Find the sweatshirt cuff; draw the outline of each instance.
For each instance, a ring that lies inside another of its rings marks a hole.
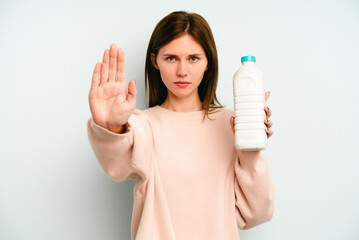
[[[257,171],[267,167],[266,161],[264,157],[262,156],[261,155],[261,151],[245,151],[237,150],[238,153],[238,157],[240,168],[247,171]]]
[[[100,126],[94,122],[92,116],[88,121],[88,126],[89,136],[94,135],[101,139],[106,141],[119,140],[125,138],[127,138],[131,145],[131,141],[130,141],[132,133],[131,127],[129,123],[126,123],[126,132],[124,133],[115,133],[110,131],[105,128]],[[92,135],[91,133],[92,131]]]

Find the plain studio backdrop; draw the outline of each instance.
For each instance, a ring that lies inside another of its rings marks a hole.
[[[144,72],[145,54],[150,36],[157,22],[172,11],[183,10],[199,13],[206,18],[212,28],[219,55],[219,74],[218,99],[228,108],[233,108],[232,77],[241,65],[240,57],[244,55],[256,55],[258,67],[263,70],[267,89],[272,91],[268,103],[273,112],[274,134],[270,139],[268,148],[263,153],[267,160],[276,191],[275,212],[272,221],[246,231],[239,231],[243,240],[346,239],[359,239],[359,152],[358,102],[359,82],[358,60],[359,52],[359,2],[355,0],[239,1],[132,1],[109,0],[101,1],[21,1],[1,0],[0,9],[0,240],[64,240],[100,240],[130,239],[130,230],[134,181],[115,182],[105,175],[97,161],[88,142],[86,124],[90,115],[88,96],[93,69],[97,61],[101,61],[104,50],[114,43],[125,50],[128,81],[136,78],[138,90],[137,108],[145,110]]]

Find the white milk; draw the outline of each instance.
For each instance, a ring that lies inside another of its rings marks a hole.
[[[263,73],[256,65],[256,61],[254,56],[245,56],[241,58],[242,65],[238,71],[235,74],[233,78],[234,101],[235,121],[235,144],[236,148],[244,151],[259,150],[265,149],[267,145],[267,135],[265,131],[266,125],[264,124],[265,114],[264,108],[265,106],[265,93],[264,88]]]

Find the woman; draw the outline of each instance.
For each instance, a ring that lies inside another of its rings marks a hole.
[[[89,98],[92,117],[88,122],[89,139],[95,154],[105,172],[114,180],[136,179],[132,220],[132,239],[232,239],[239,239],[238,228],[247,229],[269,220],[273,212],[273,188],[265,159],[260,156],[260,151],[244,152],[235,149],[233,131],[234,123],[232,110],[224,109],[218,102],[215,94],[218,75],[218,64],[215,44],[210,28],[207,23],[200,15],[183,12],[173,12],[161,20],[157,25],[150,39],[146,60],[146,88],[149,92],[149,102],[150,108],[143,111],[135,110],[136,85],[134,80],[130,81],[126,92],[124,53],[113,44],[104,54],[103,63],[97,63],[94,70]],[[270,128],[272,124],[268,119],[271,114],[269,108],[265,108],[267,116],[264,120],[267,127],[268,138],[274,133]]]

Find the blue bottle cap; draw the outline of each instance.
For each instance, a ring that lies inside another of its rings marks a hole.
[[[253,61],[256,62],[255,56],[244,56],[241,58],[241,62],[249,61]]]

